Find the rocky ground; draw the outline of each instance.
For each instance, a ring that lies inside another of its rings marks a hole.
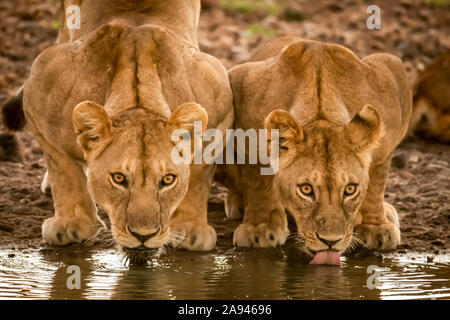
[[[219,58],[227,68],[246,60],[252,51],[261,41],[283,35],[296,35],[315,40],[335,42],[346,46],[360,56],[382,51],[394,54],[402,58],[412,82],[416,74],[420,70],[439,54],[450,49],[450,8],[447,0],[411,0],[387,1],[344,0],[340,1],[324,0],[309,1],[305,0],[264,1],[246,0],[204,0],[199,35],[201,49]],[[386,195],[386,199],[396,207],[400,214],[403,243],[397,251],[424,251],[436,254],[447,250],[450,243],[450,146],[410,137],[396,150]],[[23,160],[0,162],[0,246],[12,249],[35,248],[41,246],[41,222],[52,215],[53,207],[51,197],[41,194],[39,187],[45,171],[40,148],[27,129],[17,135],[23,148]],[[18,0],[0,2],[0,105],[21,86],[28,75],[32,61],[45,48],[53,43],[59,27],[58,10],[60,5],[54,0]],[[220,246],[230,245],[235,222],[227,222],[224,217],[222,200],[225,196],[223,187],[214,186],[211,197],[211,216],[213,225],[217,228]],[[367,7],[372,4],[380,5],[382,18],[381,30],[368,30],[366,26]],[[0,125],[0,132],[7,133]]]

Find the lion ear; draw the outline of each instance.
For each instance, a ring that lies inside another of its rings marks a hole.
[[[301,41],[297,41],[290,44],[284,47],[280,55],[280,62],[284,64],[293,70],[300,70],[304,67],[304,63],[302,60],[304,54],[308,46],[312,46],[314,42],[310,41],[303,40]]]
[[[91,151],[98,142],[110,135],[111,131],[112,123],[110,118],[102,106],[90,101],[85,101],[80,103],[74,108],[72,117],[74,130],[78,135],[78,142],[84,151],[87,152]]]
[[[344,133],[346,138],[348,142],[356,147],[358,151],[362,151],[370,149],[374,147],[382,136],[383,134],[383,126],[382,121],[377,110],[370,105],[366,105],[352,120],[351,122],[344,127]]]
[[[166,123],[166,127],[169,132],[172,141],[179,149],[180,154],[185,160],[192,161],[194,158],[196,150],[195,146],[202,146],[202,138],[208,123],[208,115],[205,109],[198,104],[193,102],[189,102],[181,105],[173,112]],[[187,133],[189,137],[185,137]]]
[[[272,134],[272,130],[278,130],[279,134],[279,143],[280,155],[286,154],[288,153],[293,155],[296,151],[296,145],[304,140],[304,135],[303,130],[295,119],[293,118],[289,112],[282,110],[273,110],[267,117],[265,121],[265,128],[268,132],[268,139],[271,140]],[[269,143],[270,146],[270,140]]]
[[[207,127],[208,121],[208,115],[205,109],[198,104],[193,102],[189,102],[181,105],[172,113],[167,122],[167,127],[170,133],[178,129],[183,129],[188,131],[193,138],[194,134],[194,125],[197,121],[201,126],[201,134],[203,134]]]

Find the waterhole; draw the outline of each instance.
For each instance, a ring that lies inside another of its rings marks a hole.
[[[156,253],[146,266],[130,266],[122,254],[114,249],[96,249],[70,247],[18,252],[0,251],[0,299],[384,299],[450,299],[450,254],[444,254],[433,256],[416,253],[377,256],[373,255],[365,258],[342,258],[342,266],[306,265],[290,258],[283,249],[241,250],[237,249],[221,250],[209,253],[197,253],[174,250]],[[73,275],[68,268],[75,265],[79,267],[79,288],[68,289],[68,279]]]

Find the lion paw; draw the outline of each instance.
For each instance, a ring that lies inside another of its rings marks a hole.
[[[268,247],[275,247],[278,245],[283,245],[285,242],[289,232],[287,228],[277,227],[273,227],[265,223],[262,223],[256,226],[249,224],[243,223],[235,230],[233,240],[233,244],[240,247],[259,247],[263,248]]]
[[[358,238],[364,242],[366,248],[370,250],[388,250],[395,249],[400,243],[400,231],[398,227],[390,222],[385,224],[379,225],[361,224],[356,226],[355,231],[357,234]]]
[[[62,246],[74,243],[81,243],[86,240],[93,238],[100,230],[106,227],[103,221],[97,219],[96,223],[92,224],[91,220],[86,217],[82,217],[68,218],[55,216],[44,221],[42,228],[42,232],[43,238],[48,244],[53,245]]]
[[[181,248],[192,251],[209,251],[215,248],[217,237],[216,233],[213,227],[207,224],[182,223],[182,224],[172,226],[174,235],[170,241],[173,246]]]

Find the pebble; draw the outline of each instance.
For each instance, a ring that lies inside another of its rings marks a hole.
[[[34,169],[38,169],[42,168],[42,164],[39,162],[35,162],[30,166]]]
[[[409,157],[408,162],[412,163],[416,163],[419,162],[419,157],[417,155],[413,155]]]

